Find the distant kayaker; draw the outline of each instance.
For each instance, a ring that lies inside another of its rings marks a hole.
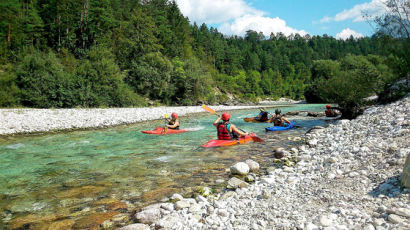
[[[331,105],[326,105],[326,109],[325,111],[326,117],[334,117],[338,116],[338,113],[333,109],[336,109],[330,106]]]
[[[245,136],[250,134],[247,132],[243,132],[240,130],[234,125],[229,122],[230,118],[231,117],[229,113],[224,113],[214,121],[213,125],[217,127],[217,135],[219,140],[230,140],[238,138],[240,136]]]
[[[256,116],[256,120],[263,122],[268,121],[269,119],[268,115],[270,114],[265,110],[267,109],[263,108],[260,108],[260,112],[258,116],[257,118]]]
[[[271,117],[271,122],[274,123],[274,126],[285,126],[286,123],[289,124],[291,123],[282,115],[281,114],[281,110],[277,109],[275,111],[275,115]]]
[[[171,119],[166,119],[168,120],[168,124],[166,126],[167,128],[175,130],[179,130],[180,125],[177,113],[175,113],[175,112],[171,114]]]

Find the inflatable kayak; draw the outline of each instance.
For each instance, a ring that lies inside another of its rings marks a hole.
[[[269,123],[270,121],[271,120],[264,121],[260,121],[255,118],[257,117],[248,117],[250,118],[246,118],[242,119],[246,122],[259,123]]]
[[[290,129],[295,127],[295,124],[292,122],[286,126],[274,126],[265,128],[266,131],[281,131]]]
[[[181,129],[177,130],[171,129],[168,128],[166,132],[164,132],[164,127],[156,127],[155,129],[146,131],[140,131],[143,133],[147,134],[160,135],[175,134],[179,133],[188,132],[188,130]]]
[[[251,141],[252,139],[255,135],[254,133],[250,133],[252,134],[242,137],[238,138],[240,139],[228,140],[221,140],[215,139],[217,140],[211,140],[201,146],[207,148],[225,146],[230,146],[234,145],[241,144]]]

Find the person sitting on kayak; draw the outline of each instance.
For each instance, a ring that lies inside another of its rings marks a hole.
[[[239,134],[239,136],[245,136],[250,134],[247,132],[243,132],[240,130],[234,125],[229,122],[230,118],[230,114],[228,113],[224,113],[214,121],[213,125],[217,127],[217,135],[219,140],[228,140],[237,139]]]
[[[326,117],[335,117],[339,114],[334,110],[334,108],[329,105],[326,105],[326,109],[325,111]]]
[[[168,124],[166,126],[167,128],[175,130],[179,130],[180,125],[178,117],[178,116],[175,112],[171,114],[171,119],[166,119],[168,120]]]
[[[282,115],[281,114],[281,110],[277,109],[275,111],[275,115],[271,117],[271,122],[274,123],[274,126],[287,126],[284,124],[290,124],[290,122]]]
[[[269,120],[268,115],[269,113],[264,109],[266,108],[260,108],[260,112],[258,116],[257,118],[256,116],[256,120],[263,122],[264,122]]]

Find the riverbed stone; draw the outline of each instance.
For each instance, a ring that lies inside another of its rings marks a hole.
[[[401,217],[395,214],[391,214],[388,216],[388,220],[393,223],[395,224],[399,224],[404,222],[405,220]]]
[[[185,200],[179,200],[181,201],[177,201],[175,204],[175,209],[178,210],[190,207],[191,204],[189,204],[191,203]]]
[[[176,201],[183,200],[184,199],[182,195],[176,193],[172,195],[170,199]]]
[[[229,191],[225,192],[225,193],[221,195],[219,199],[222,200],[224,200],[230,197],[236,196],[237,194],[236,192],[232,191]]]
[[[246,163],[242,162],[239,162],[237,163],[232,166],[231,166],[230,170],[231,174],[236,175],[245,175],[249,173],[250,169],[248,165]]]
[[[244,178],[245,181],[249,183],[250,182],[254,182],[255,181],[255,177],[252,175],[246,175]]]
[[[161,204],[160,208],[161,206],[161,208],[169,211],[173,211],[175,208],[174,209],[174,204],[172,203],[162,203],[164,204]]]
[[[232,177],[228,182],[227,188],[233,189],[240,188],[245,188],[249,186],[249,184],[235,177]]]
[[[275,179],[270,177],[262,177],[261,180],[262,183],[270,184],[274,184],[275,183]]]
[[[160,211],[158,208],[153,208],[145,210],[144,210],[135,214],[135,216],[136,220],[140,223],[147,224],[149,225],[160,219],[161,216]]]
[[[148,225],[139,223],[135,223],[137,224],[133,224],[125,226],[117,230],[150,230],[150,227]]]
[[[410,188],[410,154],[408,154],[403,168],[402,179],[401,181],[404,187]]]
[[[259,171],[260,167],[258,163],[250,159],[246,160],[245,163],[249,166],[250,172],[255,172]]]

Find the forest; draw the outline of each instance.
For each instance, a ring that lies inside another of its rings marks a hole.
[[[401,36],[388,36],[384,33],[377,33],[373,36],[356,39],[338,40],[328,35],[316,36],[294,34],[287,36],[281,33],[267,35],[249,30],[244,37],[223,35],[216,29],[203,24],[192,23],[183,15],[174,1],[160,0],[4,0],[0,2],[0,107],[68,108],[77,107],[116,107],[145,106],[149,104],[186,105],[225,103],[234,97],[238,101],[256,101],[262,98],[278,98],[307,99],[312,102],[329,101],[341,102],[341,98],[328,91],[342,86],[345,94],[362,88],[363,93],[355,96],[365,97],[381,91],[385,85],[401,77],[408,77],[409,57],[409,38]],[[346,88],[346,81],[350,82]]]

